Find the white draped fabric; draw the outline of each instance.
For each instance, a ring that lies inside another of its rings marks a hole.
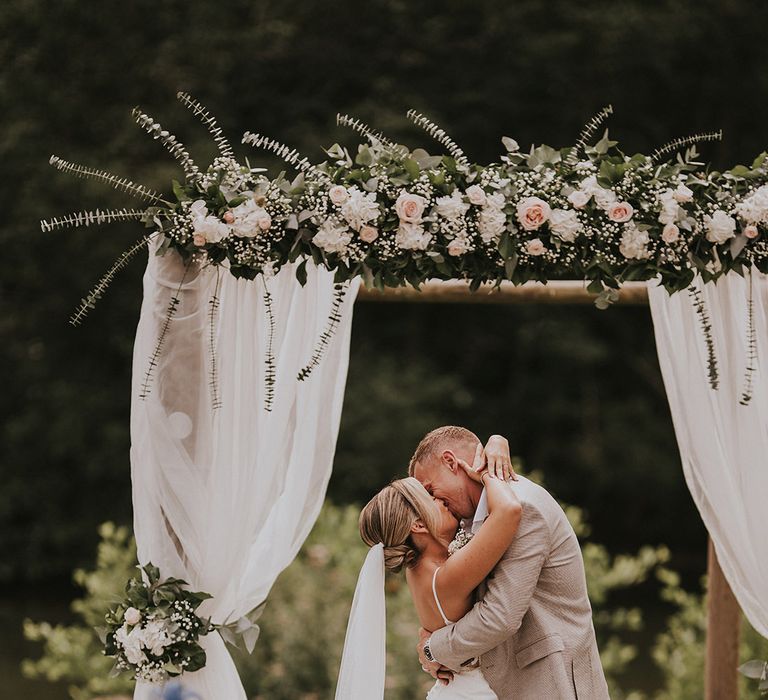
[[[757,351],[751,403],[740,405],[748,356],[748,309],[749,280],[732,273],[713,284],[697,283],[710,318],[719,378],[719,389],[711,389],[707,377],[707,352],[699,320],[686,291],[669,296],[662,287],[648,288],[660,363],[680,451],[686,481],[711,537],[723,572],[749,621],[759,633],[768,638],[768,540],[766,536],[768,493],[768,277],[755,271],[751,274]]]
[[[352,283],[341,311],[339,325],[318,366],[305,381],[297,381],[297,373],[307,364],[327,324],[333,298],[332,273],[309,265],[306,287],[299,286],[291,265],[266,282],[273,299],[274,402],[271,411],[265,411],[265,373],[270,321],[264,302],[264,281],[235,280],[226,270],[218,273],[218,308],[210,325],[211,299],[217,286],[216,269],[187,271],[152,378],[148,397],[140,399],[147,369],[165,320],[169,301],[176,293],[184,270],[177,255],[151,256],[144,279],[144,299],[134,348],[131,430],[131,456],[135,531],[140,564],[154,563],[163,575],[183,578],[194,588],[214,595],[199,609],[215,623],[237,620],[264,601],[278,574],[291,562],[312,527],[321,508],[332,466],[347,372],[352,309],[357,287]],[[202,638],[209,659],[204,670],[184,675],[184,685],[205,700],[245,700],[245,693],[227,649],[218,632]],[[156,689],[139,683],[134,698],[156,698]],[[216,378],[212,383],[211,340],[215,345]],[[214,408],[212,384],[216,389],[221,407]]]

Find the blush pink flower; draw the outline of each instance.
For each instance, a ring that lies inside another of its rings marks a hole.
[[[744,228],[743,233],[744,236],[749,239],[755,239],[759,235],[759,231],[756,225],[750,224]]]
[[[471,204],[477,205],[481,205],[485,204],[487,198],[485,193],[483,189],[478,185],[472,185],[466,189],[466,194]]]
[[[224,213],[223,218],[224,222],[228,224],[234,223],[233,222],[235,218],[233,211],[229,210]]]
[[[395,203],[395,209],[400,221],[410,223],[420,223],[426,206],[427,201],[424,197],[406,192],[402,192],[397,199]]]
[[[546,251],[546,247],[542,241],[538,238],[536,238],[531,240],[527,243],[526,248],[528,254],[534,256],[538,256],[543,255]]]
[[[619,223],[624,223],[629,221],[632,217],[634,213],[634,209],[630,203],[622,201],[610,204],[607,210],[607,214],[610,220]]]
[[[349,195],[347,190],[344,186],[340,185],[335,185],[330,188],[329,193],[329,197],[332,203],[339,205],[343,203],[347,200]]]
[[[536,197],[529,197],[522,200],[518,203],[517,210],[518,220],[524,229],[529,231],[538,229],[546,222],[550,215],[551,211],[549,204],[541,199]]]
[[[207,241],[205,235],[199,233],[195,233],[193,237],[193,241],[194,245],[198,247],[202,247],[206,245]]]
[[[257,223],[260,229],[265,231],[271,228],[272,222],[270,215],[265,213],[265,214],[259,217]]]
[[[367,243],[371,243],[375,241],[378,237],[378,232],[376,228],[372,226],[368,225],[364,225],[360,230],[359,235],[361,240]]]
[[[679,230],[678,226],[673,223],[669,223],[664,226],[662,233],[662,240],[667,243],[672,243],[678,240],[679,236]]]

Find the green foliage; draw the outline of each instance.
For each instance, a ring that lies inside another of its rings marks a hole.
[[[659,635],[653,650],[653,658],[664,673],[664,686],[654,700],[700,700],[704,695],[704,676],[706,629],[706,600],[703,594],[688,592],[681,588],[678,574],[663,568],[658,574],[663,585],[662,596],[664,600],[674,605],[677,609],[669,619],[666,631]],[[768,656],[768,640],[762,637],[743,618],[739,656],[741,662]],[[739,676],[739,700],[757,700],[760,696],[757,683],[747,678]],[[702,579],[702,589],[706,588],[706,581]]]
[[[77,624],[53,626],[46,622],[38,623],[26,620],[24,624],[24,636],[43,645],[43,656],[37,660],[25,660],[22,665],[22,673],[29,678],[41,678],[52,682],[64,681],[69,683],[69,695],[72,700],[87,700],[102,695],[116,694],[130,691],[134,684],[128,678],[110,676],[113,661],[102,654],[103,646],[94,628],[103,626],[105,611],[119,601],[127,579],[133,574],[136,560],[135,544],[127,527],[115,527],[113,523],[105,523],[98,528],[101,539],[98,548],[95,569],[91,571],[79,569],[74,572],[74,581],[85,590],[84,595],[72,603],[71,609],[80,618]]]

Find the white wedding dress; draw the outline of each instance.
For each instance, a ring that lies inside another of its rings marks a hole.
[[[477,666],[468,668],[454,675],[453,679],[447,686],[438,680],[428,694],[426,700],[498,700],[498,697],[489,685],[478,665]],[[438,597],[435,583],[439,566],[433,574],[432,587],[435,602],[446,626],[454,623],[446,617]]]

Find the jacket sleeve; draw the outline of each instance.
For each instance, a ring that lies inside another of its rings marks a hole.
[[[545,518],[536,507],[526,502],[520,529],[514,541],[488,579],[486,593],[464,617],[456,623],[437,630],[431,636],[430,649],[434,658],[448,668],[458,671],[463,663],[492,649],[517,632],[527,611],[536,588],[540,573],[551,546],[551,533]]]

